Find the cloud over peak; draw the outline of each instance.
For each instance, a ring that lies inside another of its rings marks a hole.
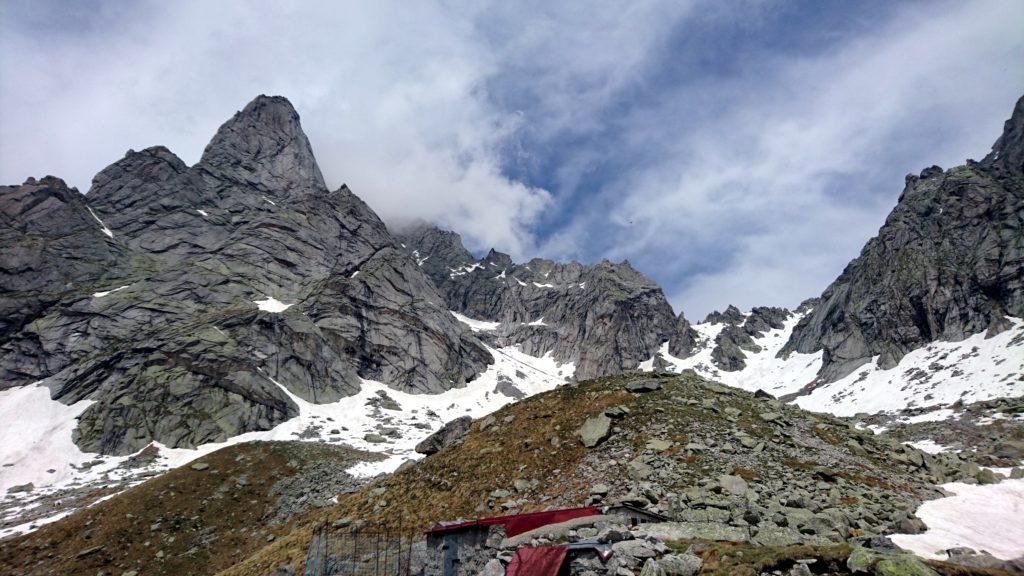
[[[290,2],[100,2],[85,8],[58,2],[8,2],[0,26],[0,179],[9,183],[52,172],[84,190],[95,173],[130,149],[163,144],[192,164],[219,125],[258,93],[287,95],[298,110],[329,187],[346,183],[392,224],[423,218],[457,230],[474,251],[496,247],[520,259],[535,255],[586,260],[627,259],[664,285],[674,304],[693,318],[728,304],[792,304],[819,292],[875,231],[899,194],[903,174],[934,163],[949,165],[984,154],[1024,86],[1024,39],[1014,25],[1024,19],[1024,5],[1012,0],[838,4],[750,2],[731,5],[697,0],[616,5],[589,2],[508,4]]]

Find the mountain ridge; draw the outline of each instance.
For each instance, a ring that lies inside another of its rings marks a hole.
[[[293,108],[285,99],[260,96],[220,128],[200,162],[189,168],[164,147],[129,153],[99,173],[89,193],[70,202],[79,223],[94,219],[92,231],[73,248],[91,257],[94,245],[116,245],[120,253],[97,278],[95,269],[72,270],[71,276],[89,286],[51,286],[53,292],[21,304],[33,312],[20,320],[21,329],[0,342],[3,388],[45,380],[54,398],[70,404],[86,398],[97,402],[82,415],[75,437],[82,449],[119,454],[135,452],[154,439],[172,447],[222,440],[242,432],[268,429],[296,415],[296,408],[279,386],[313,402],[329,402],[358,391],[362,377],[384,381],[403,390],[437,391],[463,385],[493,361],[486,349],[446,311],[429,281],[395,243],[376,214],[345,187],[328,192]],[[31,246],[58,233],[52,226],[25,231],[6,218],[4,233],[15,247],[0,264],[9,278]],[[17,212],[21,199],[37,188],[3,187],[4,216]],[[261,298],[282,302],[279,310],[265,312],[257,306]],[[57,255],[36,251],[37,267],[46,267]],[[72,194],[66,187],[51,194]]]

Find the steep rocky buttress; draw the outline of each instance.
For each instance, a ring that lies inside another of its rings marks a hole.
[[[934,166],[906,179],[906,186],[897,204],[876,236],[823,293],[820,303],[799,323],[782,353],[823,351],[823,365],[818,377],[826,382],[841,378],[877,356],[880,368],[894,367],[905,354],[936,340],[960,340],[972,334],[988,331],[997,332],[1008,327],[1007,316],[1024,317],[1024,97],[1020,99],[991,153],[982,160],[946,170]]]

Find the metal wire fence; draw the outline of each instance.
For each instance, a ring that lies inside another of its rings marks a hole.
[[[307,554],[305,576],[411,576],[413,537],[399,529],[392,529],[387,526],[378,526],[371,528],[335,528],[325,524],[318,528],[311,541]]]

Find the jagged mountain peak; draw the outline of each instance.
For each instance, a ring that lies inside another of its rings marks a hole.
[[[1024,95],[1016,103],[1010,118],[1005,122],[1003,132],[994,144],[991,152],[984,160],[985,164],[998,167],[1015,174],[1024,174]]]
[[[204,151],[200,165],[245,183],[258,186],[267,192],[290,192],[297,189],[327,190],[314,156],[311,145],[302,129],[299,114],[285,97],[260,95],[221,126]]]
[[[716,310],[711,312],[705,317],[704,322],[714,324],[719,323],[736,324],[742,322],[744,316],[742,312],[736,305],[729,304],[724,312]]]
[[[458,235],[447,236],[443,243],[437,241],[442,231],[418,229],[398,237],[439,289],[450,309],[469,318],[492,324],[495,341],[501,346],[517,346],[525,353],[539,357],[551,354],[556,361],[574,363],[576,377],[586,378],[634,368],[649,357],[664,343],[671,340],[676,350],[690,350],[693,336],[685,319],[679,321],[658,285],[625,262],[616,264],[607,260],[591,265],[534,258],[523,264],[515,264],[510,256],[493,249],[481,259],[465,260],[468,254],[462,246],[451,247]]]

